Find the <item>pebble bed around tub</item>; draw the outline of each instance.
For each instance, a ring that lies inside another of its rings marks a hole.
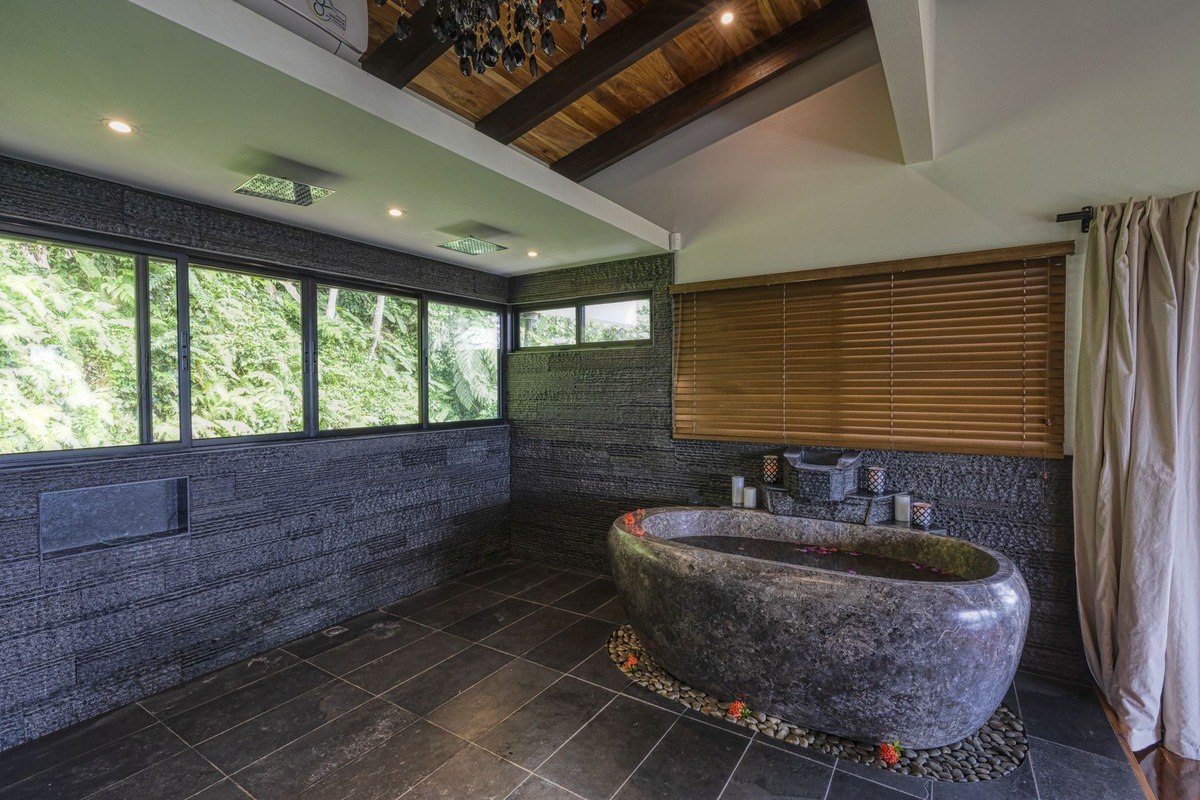
[[[722,701],[684,684],[657,666],[650,655],[643,650],[637,634],[629,624],[613,632],[608,645],[610,656],[620,670],[632,654],[638,660],[635,669],[622,671],[632,680],[647,689],[699,712],[739,725],[794,746],[813,749],[824,754],[897,773],[953,782],[976,782],[999,778],[1017,768],[1025,759],[1028,749],[1023,721],[1002,704],[979,731],[956,744],[930,749],[906,749],[901,745],[899,762],[890,767],[878,756],[878,744],[868,744],[808,729],[752,709],[744,716],[736,718],[727,712],[733,701]]]

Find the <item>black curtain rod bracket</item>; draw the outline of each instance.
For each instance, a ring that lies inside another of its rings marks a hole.
[[[1094,218],[1094,214],[1095,210],[1093,206],[1084,206],[1078,212],[1061,213],[1056,216],[1056,221],[1061,222],[1080,221],[1082,233],[1087,233]]]

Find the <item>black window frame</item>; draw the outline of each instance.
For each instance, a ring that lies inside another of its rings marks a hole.
[[[652,291],[636,291],[613,294],[561,299],[531,303],[516,304],[511,307],[509,339],[511,343],[510,353],[546,352],[589,349],[612,349],[648,347],[653,345],[653,328],[654,308]],[[584,307],[631,300],[647,300],[650,311],[651,334],[648,338],[598,342],[587,342],[583,340],[585,322]],[[520,317],[523,312],[554,309],[569,309],[573,307],[575,312],[575,342],[570,344],[536,346],[520,343]]]
[[[512,318],[506,303],[345,276],[335,272],[235,256],[191,247],[162,244],[119,235],[100,234],[62,226],[34,223],[0,214],[0,235],[117,253],[134,258],[136,302],[135,315],[139,426],[139,444],[76,449],[0,454],[0,470],[85,461],[175,453],[245,445],[500,426],[507,424],[506,359]],[[197,268],[209,268],[299,282],[301,294],[302,383],[304,424],[302,431],[202,439],[192,437],[189,270],[194,263]],[[319,429],[319,355],[317,347],[317,285],[392,295],[418,300],[420,337],[419,424],[324,430]],[[498,350],[498,416],[484,420],[429,423],[427,405],[427,308],[430,301],[495,311],[500,317],[500,340]],[[149,261],[175,262],[178,377],[179,441],[153,442],[150,352]]]

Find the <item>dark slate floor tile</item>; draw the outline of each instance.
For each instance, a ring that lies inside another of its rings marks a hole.
[[[374,694],[381,694],[468,647],[470,643],[463,639],[439,632],[433,633],[365,665],[345,675],[344,679],[361,687]]]
[[[623,695],[654,705],[675,714],[681,714],[686,707],[674,700],[667,698],[636,683],[631,682],[623,691]]]
[[[276,649],[209,674],[141,701],[141,705],[149,712],[161,718],[171,716],[200,705],[296,663],[296,657],[280,649]]]
[[[570,677],[564,676],[486,733],[478,742],[484,748],[531,770],[536,768],[615,696],[612,692]]]
[[[451,759],[469,744],[465,741],[423,720],[419,720],[402,733],[393,737],[307,789],[299,796],[299,800],[390,800],[399,796]]]
[[[569,674],[619,692],[626,688],[632,682],[613,661],[609,654],[607,644],[599,649],[573,669]]]
[[[551,607],[542,606],[531,614],[484,639],[485,644],[515,655],[523,655],[576,621],[582,618],[578,615]]]
[[[673,726],[615,796],[617,800],[717,800],[749,742],[744,738],[693,720],[682,720]]]
[[[481,640],[540,609],[539,605],[515,598],[509,597],[496,604],[444,628],[445,632],[474,641]]]
[[[560,570],[540,565],[529,565],[517,571],[504,576],[486,585],[486,589],[509,595],[517,595],[541,583],[558,574]]]
[[[192,749],[188,749],[178,754],[89,796],[89,800],[131,800],[135,798],[152,798],[156,800],[184,800],[222,781],[226,777]]]
[[[933,800],[1039,800],[1030,759],[1027,759],[1020,767],[1002,778],[976,783],[955,783],[935,781],[933,785]],[[1049,795],[1045,795],[1045,800],[1053,800]]]
[[[384,611],[398,616],[407,617],[412,614],[441,603],[472,590],[473,586],[469,584],[457,582],[448,582],[407,597],[384,607]]]
[[[754,735],[754,731],[746,727],[722,717],[712,716],[690,708],[685,708],[683,714],[685,718],[697,720],[723,729],[740,736],[746,737],[750,737]]]
[[[523,770],[474,745],[470,745],[441,767],[405,796],[405,800],[502,800],[529,775]]]
[[[335,675],[342,675],[409,644],[431,633],[428,628],[381,612],[375,612],[381,615],[352,639],[312,657],[308,660],[316,666]]]
[[[619,597],[614,597],[597,608],[590,612],[589,616],[595,617],[606,621],[612,623],[616,626],[621,626],[628,622],[623,605]]]
[[[412,614],[409,619],[434,628],[443,628],[491,606],[505,599],[506,596],[483,589],[477,588],[441,603]]]
[[[152,766],[183,751],[186,745],[163,725],[157,724],[128,735],[105,747],[95,749],[74,759],[69,760],[9,787],[0,793],[4,800],[74,800],[85,797]]]
[[[1021,672],[1016,681],[1022,715],[1029,735],[1115,759],[1124,759],[1124,753],[1095,692],[1091,688],[1057,681]]]
[[[564,672],[570,671],[607,642],[615,627],[609,623],[589,618],[585,618],[576,622],[528,652],[525,657],[536,662]]]
[[[301,792],[398,734],[416,720],[414,715],[379,699],[372,699],[363,705],[312,731],[286,746],[253,763],[231,777],[259,800],[293,800]]]
[[[518,594],[521,598],[536,602],[550,604],[590,582],[595,580],[596,576],[573,572],[563,572],[548,579]]]
[[[155,723],[155,717],[136,703],[22,745],[0,754],[0,789],[98,748],[112,743],[116,740]]]
[[[1039,793],[1043,800],[1139,800],[1144,796],[1127,760],[1110,759],[1031,736],[1029,740],[1030,755]],[[1019,685],[1018,690],[1024,699],[1023,691]]]
[[[250,800],[250,796],[233,782],[226,779],[189,799],[192,800]]]
[[[540,775],[586,798],[608,798],[620,787],[678,717],[653,707],[624,697],[618,697],[537,770]]]
[[[385,694],[385,699],[421,715],[426,715],[442,704],[450,700],[513,660],[511,656],[480,646],[474,645],[396,687]]]
[[[189,743],[195,744],[223,732],[311,690],[329,681],[329,676],[311,665],[301,662],[177,715],[164,719],[165,724]]]
[[[831,765],[823,764],[774,748],[753,742],[745,753],[730,779],[729,783],[720,800],[824,800],[834,771]]]
[[[196,746],[198,751],[227,773],[233,773],[327,723],[371,699],[368,693],[339,680],[333,680],[315,689]]]
[[[587,614],[598,608],[616,596],[616,590],[614,582],[607,578],[598,578],[553,602],[554,606],[582,614]]]
[[[854,776],[847,773],[835,770],[826,795],[826,800],[907,800],[910,796],[883,786]]]
[[[526,562],[515,561],[484,568],[456,579],[459,582],[466,583],[476,586],[483,586],[527,566]]]
[[[284,645],[283,649],[301,658],[307,659],[339,646],[353,639],[376,622],[390,616],[380,611],[373,611],[368,613],[323,629]]]
[[[558,676],[553,670],[522,660],[514,660],[429,714],[429,720],[461,737],[474,741],[495,725],[515,711],[556,680]]]
[[[536,775],[532,775],[505,799],[507,800],[579,800],[579,796],[560,787]]]
[[[881,785],[910,796],[921,798],[928,798],[931,793],[932,780],[892,772],[879,768],[839,759],[836,763],[837,770],[873,783]]]

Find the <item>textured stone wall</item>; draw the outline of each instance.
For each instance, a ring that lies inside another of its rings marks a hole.
[[[0,750],[200,675],[508,555],[509,433],[498,427],[195,449],[190,452],[0,471]],[[17,161],[0,159],[0,214],[313,268],[351,276],[503,301],[507,288],[503,278]],[[190,478],[190,529],[189,534],[44,560],[38,554],[38,496],[44,491],[184,476]]]
[[[512,278],[510,299],[516,303],[635,290],[653,290],[653,345],[637,349],[511,353],[508,359],[508,397],[512,436],[513,545],[515,554],[576,568],[607,569],[605,536],[612,518],[634,507],[686,503],[693,497],[708,503],[729,503],[729,475],[757,476],[763,454],[782,451],[780,446],[675,440],[671,439],[672,307],[667,290],[673,270],[669,256],[618,262]],[[1018,563],[1032,594],[1031,626],[1022,665],[1028,669],[1082,678],[1084,670],[1075,602],[1069,461],[868,451],[862,462],[887,465],[892,483],[936,504],[937,523],[955,535],[1004,552]]]

